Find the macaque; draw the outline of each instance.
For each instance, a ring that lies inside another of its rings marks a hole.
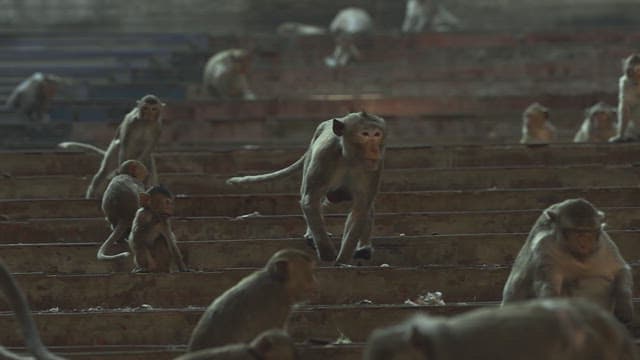
[[[307,300],[317,292],[318,286],[314,273],[315,269],[315,262],[309,254],[298,250],[290,249],[284,249],[275,253],[268,261],[265,267],[244,278],[213,301],[207,308],[193,331],[188,346],[188,351],[192,352],[209,348],[250,341],[264,331],[275,328],[283,328],[289,316],[292,305]]]
[[[574,142],[606,142],[611,138],[615,136],[617,132],[617,116],[615,108],[602,102],[599,102],[585,110],[585,118],[579,130],[574,137]]]
[[[125,116],[123,121],[118,127],[115,134],[106,151],[89,144],[74,142],[62,142],[58,146],[64,148],[81,148],[97,152],[103,156],[99,170],[94,176],[86,192],[85,198],[92,198],[105,181],[113,177],[117,168],[126,160],[137,160],[143,163],[150,172],[152,184],[158,184],[157,173],[152,153],[161,134],[162,118],[165,106],[156,95],[146,95],[137,101],[136,106]]]
[[[523,115],[522,137],[520,143],[526,144],[547,143],[556,139],[556,129],[551,122],[550,119],[549,109],[536,102],[526,108]]]
[[[127,160],[121,164],[117,175],[112,179],[103,195],[102,202],[102,209],[106,219],[111,224],[112,232],[100,248],[97,255],[97,260],[112,260],[129,256],[128,252],[122,253],[114,256],[106,255],[106,250],[111,244],[123,241],[128,236],[137,211],[140,207],[139,194],[144,192],[144,182],[148,176],[148,171],[142,163],[136,160]]]
[[[13,91],[6,102],[6,108],[15,111],[27,120],[35,122],[48,122],[50,106],[53,98],[56,94],[58,85],[67,85],[71,83],[71,80],[52,74],[45,74],[37,72],[32,75],[20,83]]]
[[[249,87],[247,77],[250,70],[252,60],[252,56],[249,51],[242,49],[229,49],[217,53],[209,59],[204,69],[203,80],[203,84],[205,89],[211,96],[223,98],[232,98],[250,100],[255,99],[255,96]]]
[[[534,298],[555,297],[584,297],[613,312],[618,319],[625,323],[631,322],[633,314],[632,295],[633,282],[630,268],[620,254],[617,247],[605,230],[605,214],[597,209],[589,202],[583,199],[569,199],[546,208],[532,228],[525,243],[519,252],[503,290],[503,304]]]
[[[386,125],[383,118],[363,112],[349,114],[342,118],[324,121],[317,127],[306,153],[294,163],[283,169],[267,174],[253,176],[235,177],[226,180],[230,184],[239,184],[275,180],[298,171],[302,168],[301,195],[301,207],[307,223],[305,238],[312,240],[319,258],[324,261],[333,261],[337,264],[347,264],[351,258],[370,259],[372,252],[370,239],[374,216],[374,200],[379,188],[385,148]],[[351,201],[351,210],[347,218],[340,250],[336,258],[336,250],[328,236],[323,217],[322,206],[325,201],[332,203]]]
[[[42,360],[64,360],[62,358],[52,354],[42,342],[40,335],[35,322],[31,314],[30,307],[23,292],[21,291],[12,275],[4,262],[0,258],[0,287],[15,315],[24,337],[27,349],[32,356],[23,356],[16,354],[1,346],[0,347],[0,359],[23,360],[29,360],[33,359]]]
[[[284,331],[280,329],[272,329],[264,332],[259,335],[249,344],[243,343],[233,344],[215,348],[210,348],[186,354],[174,360],[295,360],[299,358],[293,342],[289,335]]]
[[[414,33],[421,32],[425,30],[432,30],[438,32],[445,32],[457,30],[461,28],[459,19],[453,14],[438,0],[408,0],[406,4],[406,12],[402,27],[402,31],[406,33]]]
[[[373,22],[371,16],[363,9],[354,7],[350,7],[341,10],[332,21],[329,28],[330,32],[334,35],[336,44],[333,54],[325,58],[325,64],[332,68],[346,66],[352,59],[361,60],[362,56],[360,50],[356,47],[356,42],[362,37],[373,30]]]
[[[623,65],[623,74],[619,80],[618,123],[617,135],[610,139],[611,142],[636,141],[640,138],[640,54],[635,54],[631,55],[624,60]]]
[[[633,339],[625,327],[607,312],[587,300],[581,299],[538,299],[499,308],[485,307],[448,318],[423,315],[417,315],[399,324],[374,331],[368,339],[364,353],[364,360],[459,360],[463,359],[484,360],[587,360],[633,360],[638,358]]]
[[[130,234],[128,238],[128,244],[132,253],[135,267],[132,272],[136,273],[143,272],[170,272],[172,264],[175,264],[179,271],[188,271],[178,246],[176,238],[172,230],[170,218],[174,213],[174,195],[162,186],[154,186],[147,191],[139,194],[140,207],[137,211],[133,220]]]
[[[300,36],[321,35],[326,33],[327,31],[325,28],[312,25],[305,24],[294,22],[284,22],[278,26],[276,31],[278,35],[283,36]]]

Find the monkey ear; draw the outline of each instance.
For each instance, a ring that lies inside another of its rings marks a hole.
[[[286,260],[279,260],[274,263],[274,268],[273,270],[276,277],[277,278],[281,280],[287,280],[289,277],[289,270],[288,261]]]
[[[333,121],[333,132],[338,136],[344,136],[345,126],[344,122],[334,118]]]
[[[603,225],[605,224],[605,220],[606,216],[605,213],[599,210],[597,212],[597,221]]]
[[[549,220],[553,222],[557,222],[558,218],[558,215],[555,209],[549,209],[544,212],[545,217]]]
[[[150,195],[146,193],[143,192],[139,193],[139,198],[140,206],[143,207],[149,207],[151,202],[151,195]]]
[[[273,347],[273,345],[271,341],[265,336],[261,336],[257,341],[252,344],[252,347],[255,352],[260,355],[265,356]]]

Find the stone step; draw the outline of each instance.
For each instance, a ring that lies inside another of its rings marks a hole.
[[[137,307],[147,304],[155,308],[180,308],[190,306],[206,306],[215,298],[254,270],[253,268],[239,268],[207,272],[144,274],[118,273],[92,274],[57,274],[51,275],[31,273],[15,275],[34,309],[47,310],[54,307],[67,311],[99,307],[111,309]],[[320,287],[320,294],[309,302],[315,304],[354,304],[366,299],[376,303],[401,303],[410,298],[414,298],[429,291],[442,291],[446,301],[489,301],[501,299],[502,291],[510,270],[507,266],[493,265],[458,266],[447,265],[429,265],[420,267],[356,267],[352,268],[320,267],[316,273]],[[640,272],[640,265],[634,263],[631,268],[636,279]],[[636,281],[633,291],[634,297],[640,295],[640,284]],[[7,304],[0,304],[0,309],[7,309]]]
[[[39,313],[35,316],[45,344],[54,344],[58,346],[95,346],[126,345],[131,346],[167,344],[178,345],[185,345],[203,310],[199,308],[193,309],[174,309],[145,310],[137,309],[111,310],[100,310],[72,313],[65,312],[53,313]],[[297,341],[303,341],[309,338],[333,341],[343,334],[355,342],[364,342],[373,329],[397,323],[419,312],[449,316],[458,314],[484,306],[495,306],[497,303],[473,303],[451,304],[444,306],[370,305],[306,306],[294,311],[288,322],[288,330]],[[22,336],[11,314],[1,314],[0,319],[0,336],[3,340],[3,345],[12,346],[23,346]],[[640,325],[636,319],[629,328],[636,337],[640,332]],[[639,306],[637,300],[634,304],[637,311]]]
[[[637,186],[639,167],[614,165],[610,166],[587,165],[583,166],[548,166],[487,168],[421,169],[390,169],[383,172],[381,183],[381,192],[440,190],[524,189],[531,188],[548,188],[569,187],[573,188],[610,187],[614,186],[627,187]],[[246,184],[233,186],[225,184],[227,177],[238,174],[219,175],[195,173],[167,173],[159,175],[159,180],[175,194],[222,194],[293,193],[299,191],[300,175],[293,175],[275,182]],[[82,198],[92,176],[56,175],[48,176],[7,176],[0,178],[0,198]]]
[[[638,162],[637,154],[640,149],[640,144],[631,143],[621,144],[586,144],[559,143],[544,145],[465,145],[398,147],[388,147],[385,154],[385,169],[422,167],[446,168],[455,167],[556,165],[587,164],[626,164]],[[207,148],[197,149],[166,144],[155,155],[159,173],[233,173],[241,171],[268,171],[289,165],[303,155],[305,149],[300,147],[288,148],[261,148],[252,150]],[[91,153],[68,151],[44,150],[42,151],[0,151],[1,172],[5,175],[58,175],[67,174],[92,175],[97,171],[101,158]],[[102,147],[107,144],[97,144]]]
[[[381,236],[455,234],[528,232],[531,226],[540,214],[541,210],[522,210],[514,211],[440,212],[377,213],[373,230],[373,236]],[[174,218],[172,222],[174,232],[178,239],[188,239],[193,241],[300,237],[305,231],[306,225],[302,215],[257,215],[238,220],[231,217],[192,217]],[[0,221],[0,232],[5,234],[1,243],[42,243],[95,242],[102,241],[111,233],[104,218],[67,218],[63,219],[35,219],[20,221]],[[602,208],[607,214],[607,224],[611,230],[632,230],[640,227],[640,207],[622,207],[620,208]],[[345,218],[344,214],[327,214],[325,218],[328,231],[341,235]]]
[[[375,251],[372,260],[365,262],[374,266],[388,264],[392,266],[455,265],[512,264],[528,233],[503,233],[501,234],[467,234],[453,235],[373,237],[372,241]],[[0,244],[0,256],[11,270],[18,272],[42,272],[51,274],[74,273],[72,274],[123,272],[129,272],[133,267],[131,259],[123,259],[112,261],[95,261],[100,242],[68,243],[26,243]],[[270,255],[283,248],[294,248],[302,250],[309,250],[307,243],[301,237],[293,238],[238,240],[211,240],[189,241],[182,238],[178,243],[186,263],[190,268],[211,271],[226,268],[249,267],[259,267],[266,263]],[[637,240],[640,235],[638,231],[608,231],[627,261],[637,261],[640,257],[640,245]],[[109,253],[116,253],[129,250],[123,245],[111,247]],[[334,244],[339,247],[339,238],[333,237]]]
[[[570,198],[583,197],[600,207],[625,206],[637,206],[636,198],[640,197],[640,187],[619,187],[597,188],[592,187],[587,189],[573,188],[474,190],[383,192],[376,196],[376,210],[380,212],[447,211],[510,210],[535,209],[542,209],[554,203]],[[189,217],[200,216],[238,216],[257,211],[264,215],[300,214],[300,195],[296,193],[274,193],[269,194],[187,195],[181,195],[176,202],[176,214]],[[103,216],[100,199],[32,199],[0,200],[0,215],[6,220],[20,220],[34,218],[91,218]],[[342,213],[347,211],[348,203],[327,207],[325,211],[329,213]]]

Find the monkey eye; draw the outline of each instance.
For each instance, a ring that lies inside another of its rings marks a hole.
[[[367,131],[363,131],[361,134],[364,136],[368,137],[369,136],[369,132]]]
[[[380,131],[376,131],[373,135],[375,137],[379,137],[381,136],[381,132]]]

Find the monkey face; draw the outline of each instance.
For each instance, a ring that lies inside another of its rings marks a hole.
[[[548,118],[548,116],[546,113],[538,111],[534,111],[536,112],[531,112],[525,115],[528,129],[532,129],[535,130],[543,128]]]
[[[562,233],[567,250],[578,260],[582,261],[597,251],[599,246],[599,240],[600,230],[565,229],[563,229]]]
[[[606,111],[598,111],[593,114],[591,118],[591,122],[592,128],[596,131],[600,131],[609,130],[614,124],[616,120],[615,119],[614,113]]]
[[[167,217],[173,216],[174,212],[174,202],[173,198],[161,193],[156,193],[150,196],[149,206],[154,213],[162,217]]]
[[[360,145],[364,166],[367,170],[374,171],[379,169],[382,158],[383,130],[373,127],[362,128],[355,136],[356,136],[355,142]]]
[[[315,269],[316,265],[315,261],[290,260],[288,264],[288,273],[287,286],[289,294],[292,300],[296,302],[302,301],[310,298],[316,296],[319,286],[315,274]]]
[[[144,165],[140,164],[141,165],[136,165],[133,167],[132,176],[139,181],[143,183],[144,183],[149,175],[149,173],[147,169]]]
[[[157,104],[150,104],[144,103],[140,106],[139,111],[139,115],[142,120],[149,121],[156,121],[158,118],[162,109],[161,110],[161,105]]]

